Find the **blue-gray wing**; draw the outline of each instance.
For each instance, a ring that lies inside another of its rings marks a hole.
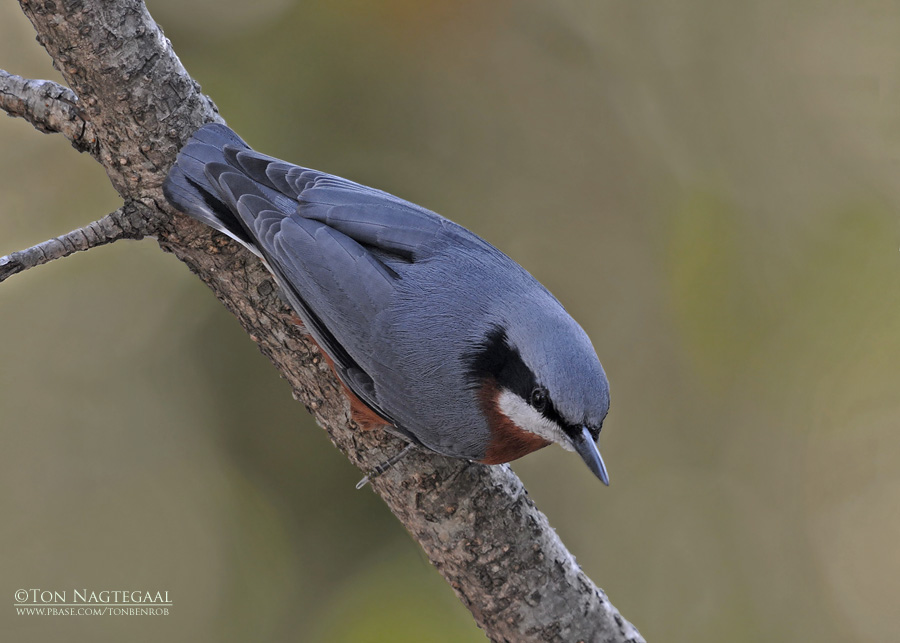
[[[394,297],[399,281],[416,263],[434,253],[443,238],[462,229],[438,215],[393,196],[344,179],[293,165],[255,152],[223,125],[203,126],[186,145],[164,186],[167,196],[178,208],[235,238],[262,257],[312,335],[333,360],[342,380],[363,402],[402,431],[406,432],[381,404],[372,373],[377,374],[380,386],[401,384],[390,346],[384,346],[384,329],[392,323]]]
[[[378,254],[408,261],[420,260],[432,253],[441,234],[451,230],[455,232],[458,227],[437,214],[389,194],[342,178],[290,164],[258,153],[252,150],[227,145],[223,151],[229,164],[244,171],[247,176],[276,194],[292,199],[301,218],[319,222],[345,235]]]
[[[380,339],[374,328],[390,308],[398,274],[373,252],[342,232],[320,221],[302,216],[295,205],[295,212],[286,213],[273,202],[270,194],[251,178],[230,166],[213,164],[206,169],[213,181],[221,187],[226,203],[231,205],[278,281],[289,300],[317,341],[333,360],[340,376],[358,397],[388,421],[393,421],[392,415],[381,407],[370,372],[379,358],[374,350]]]

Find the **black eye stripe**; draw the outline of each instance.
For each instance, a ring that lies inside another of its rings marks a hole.
[[[483,342],[473,351],[464,357],[465,366],[472,386],[479,387],[485,378],[493,378],[500,388],[509,390],[525,400],[529,400],[531,393],[537,386],[534,375],[525,364],[518,351],[510,346],[505,331],[498,327],[488,333]]]
[[[473,351],[464,356],[464,363],[470,384],[475,390],[481,386],[485,378],[493,378],[500,388],[508,390],[519,396],[549,420],[553,421],[570,436],[580,432],[580,426],[570,426],[559,414],[547,389],[537,383],[534,373],[525,364],[518,350],[510,346],[505,331],[499,327],[495,327],[486,336],[483,342]],[[544,392],[545,401],[542,409],[534,404],[533,393],[538,389]]]
[[[543,416],[557,424],[564,432],[570,435],[574,435],[575,427],[570,427],[567,423],[561,416],[548,396],[547,404],[542,412]]]

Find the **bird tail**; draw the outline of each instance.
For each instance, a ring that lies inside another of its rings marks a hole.
[[[205,125],[196,131],[179,153],[176,162],[163,182],[163,192],[168,201],[180,211],[236,240],[256,254],[261,255],[241,221],[222,198],[219,187],[212,181],[205,168],[211,164],[227,164],[225,147],[247,150],[251,149],[238,135],[225,125],[214,123]]]

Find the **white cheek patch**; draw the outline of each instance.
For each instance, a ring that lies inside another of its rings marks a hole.
[[[569,438],[556,423],[543,416],[518,395],[504,388],[498,398],[498,406],[501,412],[519,428],[526,431],[539,436],[549,441],[557,443],[567,450],[575,451]]]

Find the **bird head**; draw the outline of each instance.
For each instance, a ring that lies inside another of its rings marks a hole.
[[[491,464],[510,461],[554,442],[566,449],[578,453],[593,473],[605,484],[609,484],[608,474],[596,443],[609,407],[609,385],[605,374],[587,335],[560,306],[560,310],[536,311],[510,319],[491,327],[476,350],[468,356],[468,367],[473,383],[479,392],[482,409],[488,420],[493,438],[484,462]]]

